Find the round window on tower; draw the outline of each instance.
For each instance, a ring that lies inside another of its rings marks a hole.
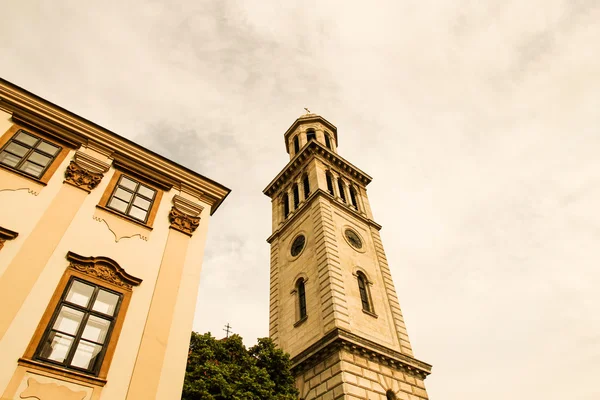
[[[344,236],[349,245],[353,247],[355,249],[359,251],[362,251],[363,247],[363,242],[361,238],[357,232],[352,229],[348,228],[346,228],[344,232]]]
[[[305,236],[301,234],[295,238],[292,244],[290,252],[292,257],[296,257],[297,256],[301,253],[305,246],[306,240]]]

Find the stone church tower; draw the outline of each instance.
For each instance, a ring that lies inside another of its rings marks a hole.
[[[306,114],[297,119],[285,133],[285,144],[291,160],[263,192],[272,199],[272,235],[267,239],[271,246],[270,319],[270,337],[284,350],[290,353],[301,399],[398,399],[415,400],[428,399],[423,380],[431,372],[431,366],[414,358],[379,233],[381,226],[374,221],[366,191],[371,177],[338,155],[338,137],[336,127],[322,117],[314,114]]]

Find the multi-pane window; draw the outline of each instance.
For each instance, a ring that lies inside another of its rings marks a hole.
[[[294,154],[296,154],[298,153],[300,149],[299,140],[299,135],[295,136],[293,141],[294,145]]]
[[[305,283],[303,278],[299,278],[297,282],[298,303],[299,309],[299,320],[303,319],[307,316],[306,307]]]
[[[35,358],[68,368],[95,374],[99,371],[121,303],[122,295],[97,285],[72,277],[62,296],[36,352]]]
[[[30,133],[20,130],[5,144],[0,153],[0,163],[4,165],[34,177],[41,178],[44,173],[59,153],[62,147],[56,145]]]
[[[310,193],[310,185],[309,181],[308,174],[304,174],[303,179],[304,198],[306,199],[309,197]]]
[[[330,138],[327,132],[326,134],[325,132],[324,136],[325,140],[325,144],[328,149],[331,149],[331,145]]]
[[[316,140],[316,134],[314,130],[308,130],[307,133],[307,143],[311,141],[309,140]]]
[[[107,204],[108,207],[142,222],[147,222],[148,215],[156,196],[156,190],[149,187],[125,175],[121,175],[117,184]]]
[[[368,293],[366,285],[367,285],[367,281],[365,276],[360,272],[357,273],[357,278],[360,296],[363,310],[367,311],[368,312],[372,312],[371,306],[370,305]]]

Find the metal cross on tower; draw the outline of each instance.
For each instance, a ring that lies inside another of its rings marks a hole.
[[[232,333],[231,328],[231,327],[228,322],[227,324],[223,330],[226,331],[226,336],[227,334],[226,338],[228,338],[230,333]]]

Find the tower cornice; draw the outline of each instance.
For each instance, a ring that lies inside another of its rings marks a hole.
[[[379,363],[387,364],[389,367],[394,368],[418,377],[424,380],[431,372],[432,366],[413,357],[398,352],[340,328],[335,328],[316,342],[294,357],[292,359],[292,368],[296,373],[310,368],[327,357],[334,352],[343,349],[352,353],[360,355],[373,361]]]
[[[287,182],[287,178],[303,167],[305,161],[312,156],[319,156],[339,169],[344,171],[366,187],[372,180],[370,176],[337,154],[328,149],[320,143],[316,141],[310,141],[295,157],[291,159],[287,165],[282,170],[269,184],[263,191],[264,194],[270,197],[282,186]]]
[[[377,230],[381,230],[382,226],[374,221],[361,214],[355,210],[349,207],[345,204],[333,199],[331,195],[321,189],[316,189],[299,207],[297,210],[292,211],[292,213],[277,230],[275,230],[269,238],[268,237],[266,242],[271,243],[281,232],[285,231],[286,227],[298,218],[298,216],[311,208],[307,205],[313,202],[319,197],[323,197],[331,201],[334,206],[344,209],[346,212],[350,212],[358,219],[364,223],[373,227]]]

